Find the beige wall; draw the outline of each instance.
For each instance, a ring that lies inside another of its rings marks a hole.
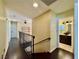
[[[49,52],[50,48],[50,41],[48,40],[45,41],[38,44],[34,45],[34,53],[40,52],[39,53],[45,52]]]
[[[33,34],[35,37],[34,42],[36,43],[49,37],[51,38],[50,41],[47,41],[37,45],[35,45],[35,52],[46,52],[47,51],[52,52],[56,47],[57,49],[57,44],[58,40],[57,42],[57,37],[56,28],[57,30],[56,26],[57,22],[56,24],[56,14],[54,12],[50,11],[47,12],[40,16],[34,19],[33,20],[32,26],[33,24],[32,28],[33,30]]]
[[[57,14],[57,17],[62,18],[69,17],[74,15],[74,9],[70,9],[70,10]]]
[[[0,59],[2,58],[2,54],[5,54],[4,49],[6,50],[6,46],[7,42],[6,43],[7,38],[6,34],[7,30],[6,25],[7,27],[7,21],[5,21],[5,14],[6,16],[4,6],[4,1],[2,0],[0,0]]]
[[[34,19],[33,18],[32,27],[33,31],[32,29],[33,32],[32,32],[35,37],[34,42],[35,43],[36,43],[49,37],[50,37],[50,23],[51,15],[51,11],[47,11],[47,12]],[[37,45],[35,45],[35,52],[47,52],[50,48],[50,41],[46,42],[48,41],[41,43]]]
[[[50,25],[51,13],[49,10],[48,12],[47,12],[40,16],[34,19],[33,20],[32,24],[33,34],[35,37],[34,42],[36,43],[49,37],[50,37]]]
[[[4,1],[2,0],[0,0],[0,17],[4,17],[5,15],[4,4],[3,5]]]
[[[6,46],[6,37],[7,39],[6,34],[6,29],[7,31],[6,27],[6,23],[8,23],[4,20],[0,20],[0,59],[2,58],[2,54],[4,54],[4,50]]]
[[[58,14],[59,19],[62,24],[62,21],[72,20],[72,27],[71,30],[72,28],[71,32],[72,42],[71,41],[72,46],[67,45],[65,44],[59,43],[59,47],[64,49],[73,53],[74,51],[74,9],[70,9],[72,10],[69,10],[60,14]],[[67,30],[67,26],[64,27],[66,28],[64,32],[68,31]],[[63,36],[63,33],[59,33],[62,34]]]

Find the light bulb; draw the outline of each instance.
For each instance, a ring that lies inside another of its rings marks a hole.
[[[38,3],[34,2],[33,5],[33,7],[37,8],[38,7]]]

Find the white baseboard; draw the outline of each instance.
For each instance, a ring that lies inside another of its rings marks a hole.
[[[51,53],[58,47],[53,48],[53,49],[48,52]]]
[[[8,44],[5,49],[3,56],[3,59],[5,59],[6,54],[9,46],[9,41]]]

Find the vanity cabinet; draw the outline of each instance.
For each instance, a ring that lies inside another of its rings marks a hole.
[[[71,39],[72,41],[71,36],[61,35],[60,36],[59,34],[60,42],[61,43],[66,44],[71,46]]]

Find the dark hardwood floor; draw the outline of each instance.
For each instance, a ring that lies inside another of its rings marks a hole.
[[[51,53],[35,53],[34,55],[34,59],[74,59],[74,55],[71,53],[62,49],[58,48],[56,49]]]
[[[51,58],[52,59],[74,59],[74,54],[64,50],[59,48],[57,48],[53,53],[52,51]]]
[[[19,40],[17,39],[12,39],[10,42],[10,44],[6,55],[5,59],[29,59],[25,51],[21,48],[19,44]],[[35,53],[31,55],[33,55],[33,59],[74,59],[74,58],[73,54],[64,50],[57,48],[56,50],[51,53]]]
[[[20,47],[19,40],[15,38],[16,39],[11,39],[10,44],[9,42],[9,46],[5,59],[28,59],[28,58],[24,50]]]

